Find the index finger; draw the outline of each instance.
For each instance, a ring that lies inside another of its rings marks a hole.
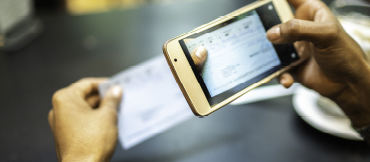
[[[70,89],[74,90],[77,94],[79,96],[84,98],[90,94],[98,91],[98,85],[107,81],[107,78],[86,78],[82,79],[68,87],[68,89]]]

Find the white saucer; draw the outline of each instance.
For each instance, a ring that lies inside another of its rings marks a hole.
[[[323,132],[342,138],[352,140],[363,140],[363,138],[351,127],[351,123],[347,116],[340,114],[341,110],[335,106],[331,106],[329,111],[324,109],[319,106],[318,101],[323,98],[316,92],[308,89],[300,85],[296,90],[293,97],[293,104],[296,111],[301,117],[302,119],[315,128]],[[336,108],[337,110],[332,111]]]

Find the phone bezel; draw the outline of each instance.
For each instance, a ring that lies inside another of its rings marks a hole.
[[[234,17],[245,13],[255,9],[268,3],[272,2],[279,17],[282,22],[286,22],[294,17],[292,12],[288,4],[285,0],[261,0],[263,1],[258,1],[251,4],[233,12],[225,16],[219,18],[207,24],[201,26],[188,33],[179,36],[170,40],[165,43],[163,48],[164,54],[173,74],[181,89],[194,114],[198,116],[206,116],[222,107],[236,99],[242,95],[255,88],[263,84],[268,82],[282,73],[290,69],[290,67],[284,67],[276,72],[270,75],[258,82],[251,85],[236,93],[230,97],[219,103],[214,105],[210,105],[204,92],[200,84],[193,84],[198,82],[198,81],[187,58],[186,57],[185,53],[181,47],[179,41],[192,35],[202,32],[227,21],[234,18]],[[296,61],[296,63],[300,61]]]

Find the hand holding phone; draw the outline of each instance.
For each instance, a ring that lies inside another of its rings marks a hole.
[[[268,31],[267,36],[272,43],[277,44],[294,43],[299,53],[302,57],[307,57],[306,61],[287,73],[282,74],[279,81],[287,88],[296,81],[307,87],[316,91],[322,95],[331,99],[336,102],[350,119],[353,125],[357,127],[369,126],[370,122],[370,103],[368,99],[370,88],[369,78],[370,74],[368,59],[359,45],[346,33],[337,19],[326,4],[319,0],[308,0],[304,1],[298,0],[288,0],[296,10],[296,18],[282,24],[278,24]]]
[[[292,44],[276,45],[272,44],[266,37],[266,30],[276,25],[294,18],[286,0],[265,0],[256,2],[240,9],[230,14],[215,20],[192,31],[170,40],[164,46],[164,53],[172,71],[178,83],[194,114],[202,116],[207,115],[227,104],[256,87],[266,82],[288,70],[290,66],[298,64],[301,60]],[[207,57],[195,57],[198,50],[204,51],[204,47],[207,51]]]

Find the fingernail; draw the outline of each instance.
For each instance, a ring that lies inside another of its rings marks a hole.
[[[206,50],[204,46],[202,46],[198,47],[198,48],[195,53],[195,54],[198,58],[203,59],[205,56],[206,51],[205,53]]]
[[[122,91],[122,87],[118,85],[116,85],[112,87],[112,91],[111,91],[113,96],[115,97],[119,97],[121,95]]]
[[[276,26],[267,31],[267,38],[271,41],[273,41],[279,39],[281,34],[280,33],[280,26]]]

